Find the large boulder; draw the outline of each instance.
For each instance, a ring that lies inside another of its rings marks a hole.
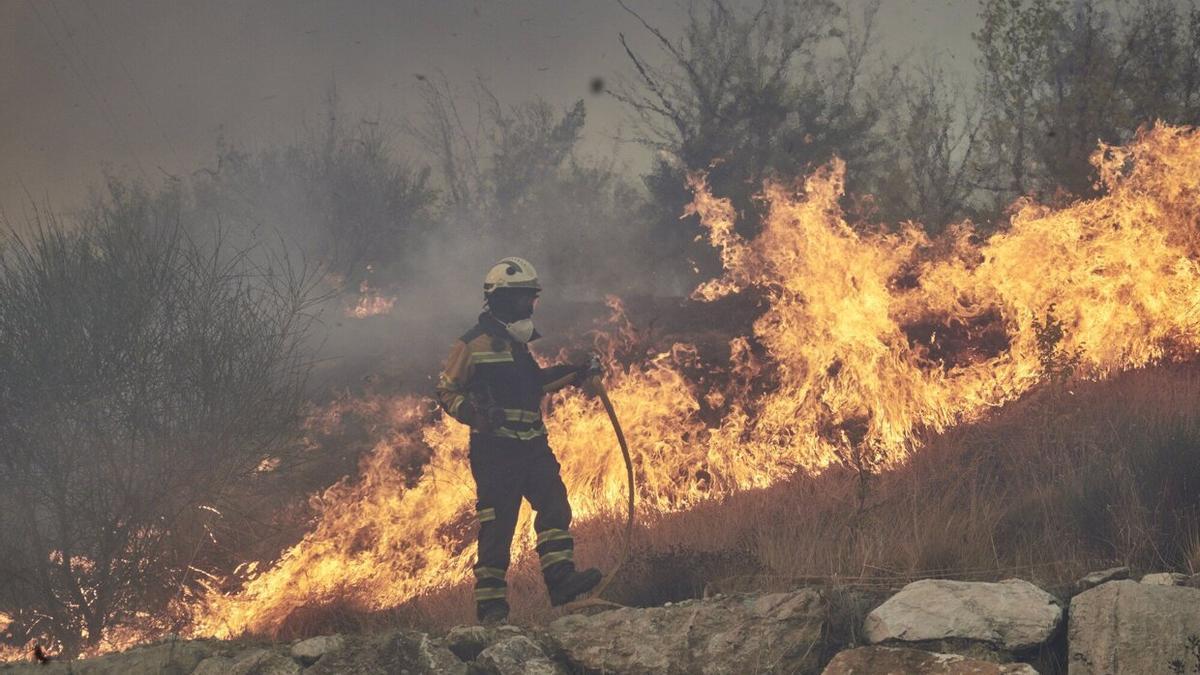
[[[1023,580],[1011,579],[995,583],[942,580],[923,580],[911,583],[867,615],[864,625],[865,636],[870,643],[919,643],[949,641],[980,643],[1011,653],[1032,650],[1050,641],[1063,622],[1063,610],[1054,596]]]
[[[577,670],[628,673],[719,673],[816,672],[826,606],[821,594],[811,589],[793,592],[753,596],[730,596],[712,600],[688,601],[669,606],[639,609],[623,608],[590,616],[568,615],[551,623],[546,634],[569,666]]]
[[[445,637],[445,642],[450,651],[463,661],[470,661],[476,658],[491,642],[491,635],[488,629],[479,625],[466,625],[453,627]]]
[[[531,639],[523,635],[515,635],[501,639],[483,650],[474,661],[474,671],[491,675],[567,675],[565,668],[551,660],[539,645]]]
[[[837,654],[824,670],[822,675],[909,675],[919,673],[925,675],[1037,675],[1037,671],[1031,666],[1021,663],[1000,664],[966,657],[960,655],[936,653],[916,649],[870,646],[843,651]]]
[[[226,672],[229,675],[299,675],[302,669],[300,665],[287,656],[272,650],[259,648],[253,649],[236,656]]]
[[[234,663],[234,659],[224,656],[212,656],[201,661],[191,675],[227,675],[232,668]]]
[[[1131,572],[1130,568],[1126,566],[1121,566],[1092,572],[1077,581],[1076,584],[1077,589],[1082,592],[1109,582],[1123,580],[1130,578]]]
[[[291,648],[290,652],[291,656],[304,666],[312,665],[325,655],[340,650],[345,644],[345,639],[339,635],[328,635],[309,638],[295,643]]]
[[[1180,573],[1170,572],[1158,573],[1146,574],[1141,578],[1140,583],[1149,585],[1170,586],[1178,586],[1185,585],[1189,580],[1188,576]]]
[[[1102,675],[1110,673],[1167,673],[1173,660],[1182,660],[1190,667],[1189,636],[1200,636],[1200,589],[1144,584],[1126,580],[1108,583],[1075,596],[1071,602],[1068,634],[1069,654],[1069,674],[1074,675]]]

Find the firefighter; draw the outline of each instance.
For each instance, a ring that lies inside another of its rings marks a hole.
[[[508,257],[495,264],[486,275],[484,286],[485,307],[476,325],[455,342],[436,389],[439,404],[446,413],[470,427],[469,460],[476,487],[479,530],[474,592],[478,619],[485,624],[500,623],[507,619],[506,576],[521,499],[527,499],[536,514],[537,553],[552,605],[563,605],[595,587],[603,576],[595,568],[577,571],[573,559],[573,539],[569,529],[572,515],[558,463],[550,447],[541,415],[541,401],[545,393],[573,384],[580,385],[600,372],[597,362],[541,368],[531,355],[527,344],[540,336],[533,326],[532,314],[541,287],[534,266],[522,258]]]

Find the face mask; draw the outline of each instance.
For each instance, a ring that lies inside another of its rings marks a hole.
[[[515,340],[521,343],[527,343],[533,335],[534,329],[534,325],[531,318],[526,318],[510,323],[505,324],[508,334]]]

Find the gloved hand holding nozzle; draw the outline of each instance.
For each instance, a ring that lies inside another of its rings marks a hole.
[[[603,366],[598,355],[593,352],[586,361],[577,367],[577,375],[576,382],[581,384],[586,381],[596,377],[603,377],[604,373]]]
[[[599,357],[593,352],[586,362],[578,366],[576,374],[575,384],[581,388],[588,396],[596,396],[602,384],[602,380],[605,373]]]

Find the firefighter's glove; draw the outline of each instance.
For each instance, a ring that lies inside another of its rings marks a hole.
[[[594,377],[604,377],[604,364],[599,363],[601,358],[592,354],[587,363],[580,366],[580,381],[590,380]]]
[[[591,355],[589,359],[584,363],[577,366],[577,370],[576,383],[581,384],[589,381],[594,378],[601,377],[604,375],[603,367],[599,359],[596,355]]]

